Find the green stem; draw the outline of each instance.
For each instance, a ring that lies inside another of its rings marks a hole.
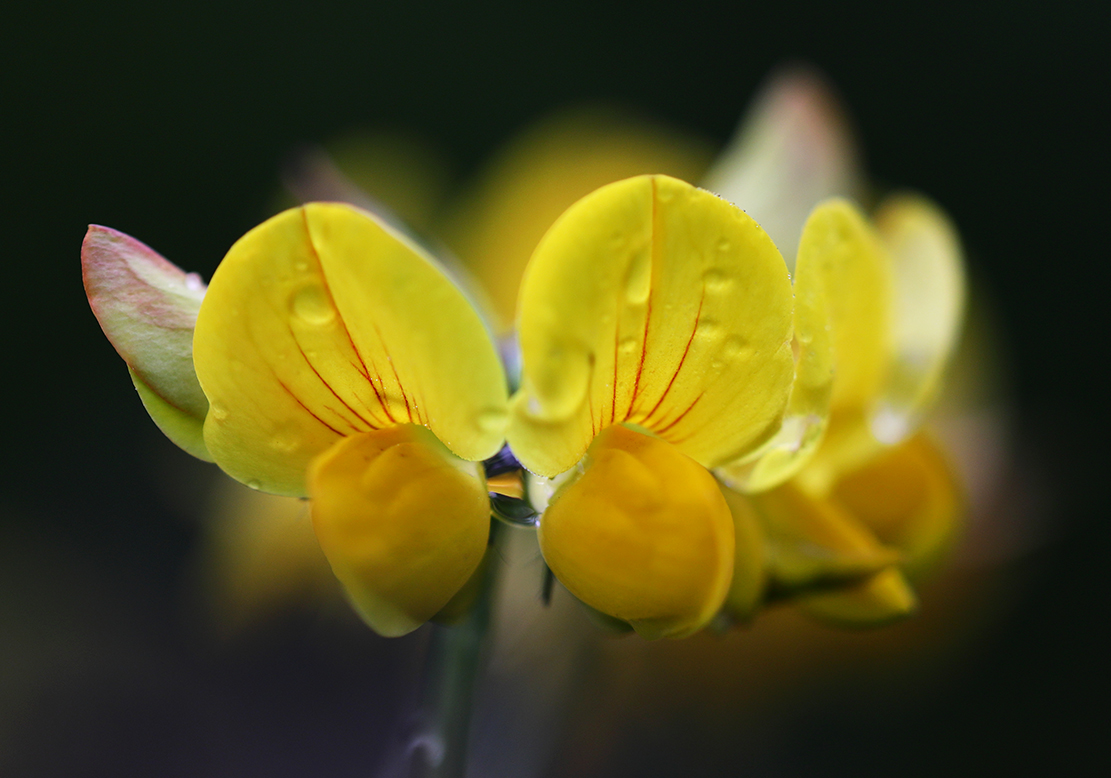
[[[409,778],[464,778],[466,770],[467,746],[477,684],[481,669],[485,646],[491,635],[492,602],[496,586],[499,566],[492,557],[485,562],[478,594],[470,612],[461,623],[453,626],[433,625],[419,716],[420,722],[411,742],[412,761]],[[492,522],[489,554],[493,553],[500,522]]]

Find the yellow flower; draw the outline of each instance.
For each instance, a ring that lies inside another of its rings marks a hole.
[[[238,480],[269,493],[311,497],[314,531],[338,579],[365,620],[382,635],[399,635],[412,630],[441,610],[473,575],[485,553],[489,528],[489,507],[481,461],[497,452],[503,444],[507,393],[504,373],[483,321],[465,297],[420,249],[370,215],[344,204],[312,204],[277,215],[238,240],[221,263],[200,303],[192,344],[192,364],[207,403],[201,452]],[[115,310],[142,284],[120,282],[118,252],[96,250],[106,236],[131,240],[93,227],[83,257],[90,300],[111,337],[104,310]],[[132,250],[130,266],[145,273],[158,264]],[[132,305],[130,321],[142,328],[144,310]],[[198,412],[183,413],[183,426],[197,423]],[[165,264],[156,287],[177,270]],[[180,350],[173,355],[184,373]]]
[[[553,477],[574,470],[544,513],[540,527],[541,548],[554,573],[576,596],[600,611],[626,621],[647,637],[682,636],[705,626],[723,604],[734,570],[734,531],[728,507],[709,469],[744,461],[759,481],[778,482],[796,471],[817,442],[827,410],[832,369],[818,261],[827,247],[818,245],[815,257],[800,254],[794,289],[781,255],[760,227],[736,207],[707,192],[666,176],[643,176],[604,187],[571,207],[543,238],[529,265],[521,287],[519,331],[523,363],[521,390],[512,400],[508,441],[522,464],[538,475]]]
[[[935,563],[954,536],[962,501],[956,477],[944,454],[929,435],[918,430],[925,410],[936,396],[946,362],[952,352],[963,313],[964,282],[957,236],[942,212],[919,196],[891,197],[879,210],[874,228],[844,203],[829,215],[850,260],[826,278],[835,367],[830,422],[821,445],[807,465],[785,485],[760,493],[729,495],[739,534],[763,539],[750,545],[751,570],[735,578],[726,608],[734,618],[747,621],[766,598],[791,594],[806,612],[828,621],[853,626],[875,625],[909,614],[917,603],[910,583]],[[743,468],[727,467],[718,472],[724,482],[753,492]],[[811,228],[821,209],[809,221],[803,240]]]
[[[518,324],[523,363],[521,389],[510,403],[509,443],[523,466],[555,482],[539,528],[541,550],[557,578],[583,602],[652,638],[685,636],[707,625],[724,606],[736,618],[746,618],[771,595],[807,593],[810,610],[849,623],[877,621],[907,612],[914,601],[897,565],[914,565],[937,551],[955,514],[955,488],[941,457],[924,438],[915,438],[886,456],[877,434],[903,437],[934,390],[959,320],[961,280],[956,254],[948,250],[940,214],[918,201],[900,201],[884,215],[891,250],[850,203],[832,199],[814,210],[801,233],[793,287],[783,259],[763,230],[740,210],[713,195],[666,176],[646,176],[612,184],[579,201],[556,222],[535,251],[522,283]]]

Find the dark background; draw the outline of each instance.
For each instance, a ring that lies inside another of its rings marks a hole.
[[[191,3],[181,8],[118,0],[99,4],[24,4],[4,12],[0,35],[0,182],[2,188],[4,449],[0,520],[0,773],[6,775],[370,775],[357,755],[377,749],[404,699],[413,681],[412,643],[323,631],[310,619],[218,652],[196,644],[180,614],[180,576],[196,533],[159,477],[193,463],[157,436],[85,302],[79,274],[79,245],[88,222],[112,225],[149,243],[177,263],[208,277],[230,243],[269,214],[281,162],[292,149],[356,126],[382,126],[416,134],[440,148],[464,176],[518,129],[552,109],[591,100],[613,103],[724,143],[752,93],[773,66],[794,58],[814,63],[836,84],[853,115],[870,172],[881,181],[915,186],[942,203],[960,227],[975,275],[994,300],[1005,336],[1018,433],[1015,453],[1040,485],[1042,541],[1016,561],[1011,605],[935,689],[898,710],[833,696],[800,711],[782,748],[749,772],[768,775],[969,774],[1001,765],[1061,774],[1106,758],[1107,562],[1106,469],[1106,270],[1108,26],[1095,3],[734,4],[432,4]],[[639,774],[734,774],[725,745],[712,754],[677,730],[670,760],[635,766]]]

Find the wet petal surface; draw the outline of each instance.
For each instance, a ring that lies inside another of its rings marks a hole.
[[[427,426],[460,458],[480,459],[495,453],[502,443],[506,399],[505,377],[486,329],[466,298],[420,250],[363,211],[339,204],[312,204],[280,214],[254,229],[234,245],[215,274],[198,318],[194,345],[197,374],[212,404],[205,425],[205,440],[216,462],[234,477],[264,491],[304,495],[307,463],[342,437],[409,423]]]
[[[652,431],[707,467],[733,461],[767,440],[778,428],[794,373],[791,345],[792,292],[784,263],[765,232],[741,211],[708,193],[666,176],[644,176],[605,186],[572,206],[549,231],[534,254],[522,285],[519,330],[523,361],[522,390],[513,398],[509,439],[516,456],[532,471],[549,477],[573,467],[601,429],[626,421]]]

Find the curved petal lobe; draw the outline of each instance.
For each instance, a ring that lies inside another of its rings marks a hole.
[[[839,480],[833,489],[831,497],[868,528],[881,542],[902,552],[902,568],[913,579],[935,563],[952,541],[958,529],[962,502],[961,491],[954,472],[942,452],[929,436],[921,432],[900,445],[889,449],[863,467]]]
[[[819,499],[808,494],[791,482],[776,489],[749,497],[766,534],[769,550],[770,577],[781,590],[791,591],[845,582],[875,573],[898,562],[900,557],[897,551],[884,547],[863,524],[832,501]]]
[[[831,403],[834,412],[853,411],[869,406],[877,396],[885,376],[890,350],[890,327],[893,290],[890,260],[878,236],[855,206],[844,200],[830,200],[817,207],[805,225],[800,243],[800,261],[811,262],[822,283],[832,333],[835,375]]]
[[[807,251],[798,256],[794,285],[793,346],[795,365],[794,377],[784,418],[777,433],[754,454],[716,470],[717,474],[728,486],[748,492],[764,491],[785,482],[801,470],[817,450],[828,423],[834,372],[828,306],[826,302],[821,268],[813,252]]]
[[[436,614],[462,589],[482,561],[489,533],[489,504],[480,465],[457,459],[427,430],[413,424],[347,437],[313,461],[309,476],[314,531],[327,558],[358,612],[377,633],[395,637],[412,631]]]
[[[521,390],[513,399],[508,437],[516,455],[528,469],[550,477],[573,467],[601,429],[624,422],[647,428],[705,466],[715,466],[735,460],[766,441],[779,427],[793,375],[791,344],[792,289],[783,261],[767,235],[743,212],[711,194],[666,176],[644,176],[605,186],[575,204],[551,228],[534,253],[522,285],[519,329],[523,365]]]
[[[891,256],[894,288],[893,347],[885,384],[873,413],[871,428],[877,438],[888,444],[895,444],[914,431],[925,408],[936,394],[944,368],[954,348],[962,319],[966,292],[960,244],[955,230],[945,215],[932,203],[920,196],[903,195],[887,199],[876,215],[877,229]]]
[[[552,572],[576,597],[605,614],[630,623],[644,638],[682,637],[701,629],[720,609],[728,593],[733,571],[734,541],[733,523],[728,506],[711,474],[663,440],[617,425],[606,428],[591,446],[582,476],[559,492],[542,516],[539,531],[540,547]]]
[[[205,423],[205,440],[216,462],[234,477],[269,492],[304,495],[307,463],[342,437],[412,423],[429,427],[457,456],[474,460],[494,454],[503,442],[506,394],[504,373],[485,327],[465,297],[421,251],[366,213],[340,204],[312,204],[279,214],[248,233],[234,245],[214,275],[197,322],[194,350],[197,375],[212,404]]]

